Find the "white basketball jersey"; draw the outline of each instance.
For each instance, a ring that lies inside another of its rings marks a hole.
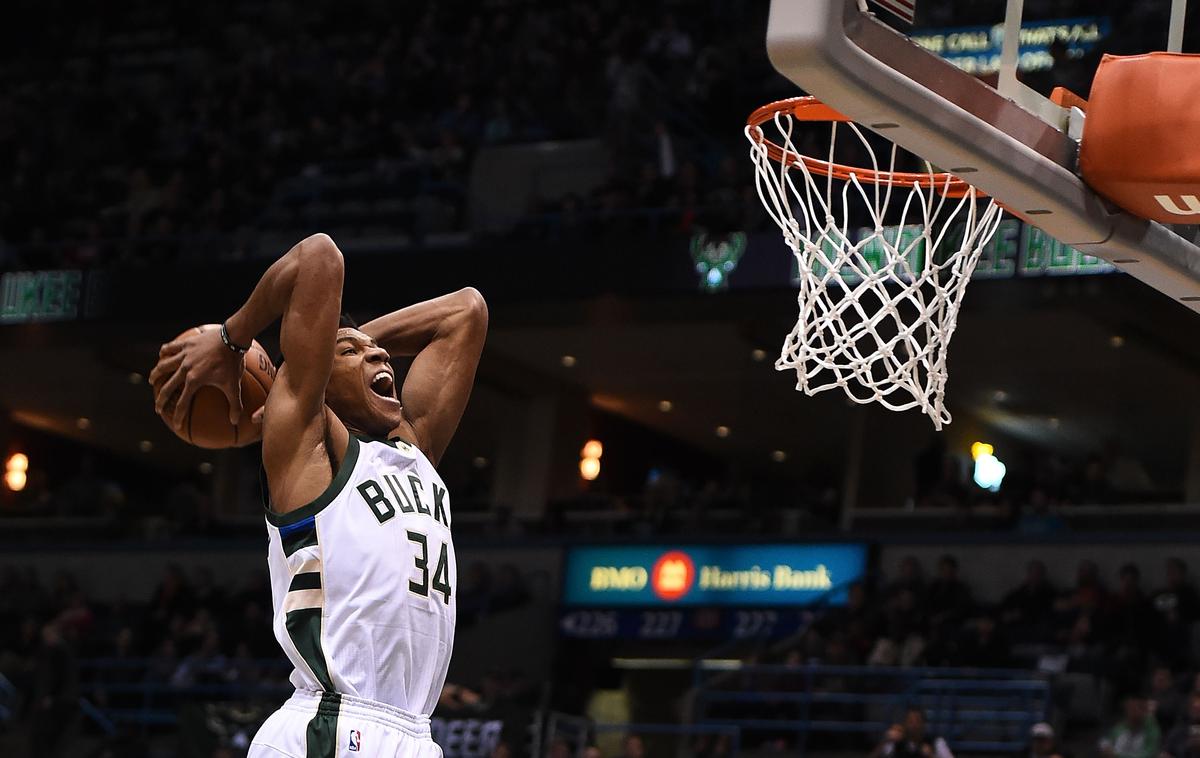
[[[419,715],[431,715],[443,687],[453,646],[456,611],[456,564],[450,529],[450,502],[444,483],[421,451],[404,442],[351,437],[342,463],[327,490],[312,503],[284,515],[268,512],[269,558],[274,610],[274,633],[295,668],[290,680],[298,689],[344,694],[379,702]]]

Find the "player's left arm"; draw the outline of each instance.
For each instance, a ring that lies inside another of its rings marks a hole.
[[[392,355],[415,356],[400,393],[404,420],[401,435],[408,434],[434,465],[438,463],[456,430],[469,398],[486,335],[488,320],[487,306],[481,294],[472,287],[398,310],[362,325],[361,330]]]

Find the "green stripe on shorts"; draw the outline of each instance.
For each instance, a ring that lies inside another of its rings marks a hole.
[[[323,692],[316,713],[307,725],[306,736],[306,758],[335,758],[337,750],[338,717],[341,699],[338,693]]]

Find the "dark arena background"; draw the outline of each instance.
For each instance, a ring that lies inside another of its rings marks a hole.
[[[156,415],[148,377],[161,345],[190,326],[226,319],[272,262],[308,234],[327,232],[345,254],[345,308],[359,321],[468,285],[486,296],[491,323],[471,402],[439,470],[450,493],[458,561],[455,654],[431,729],[446,758],[727,758],[776,755],[1181,758],[1200,755],[1200,404],[1200,342],[1184,333],[1196,315],[1106,264],[1007,216],[976,270],[950,353],[947,400],[955,422],[936,434],[924,415],[849,403],[840,391],[806,398],[774,363],[796,316],[796,264],[757,196],[743,125],[755,106],[800,93],[772,68],[764,49],[768,3],[737,0],[198,2],[15,0],[0,23],[0,620],[0,757],[244,757],[257,728],[291,694],[290,666],[273,635],[258,447],[206,451],[181,442]],[[1086,94],[1099,56],[1161,48],[1170,1],[1027,0],[1020,78],[1043,94],[1058,84]],[[881,14],[923,45],[984,78],[994,74],[1003,1],[921,0],[913,27]],[[1196,49],[1200,13],[1192,9],[1183,49]],[[278,327],[260,339],[276,355]]]

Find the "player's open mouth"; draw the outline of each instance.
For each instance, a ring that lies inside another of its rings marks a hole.
[[[384,371],[379,371],[373,378],[369,386],[374,393],[382,397],[390,399],[394,399],[394,380],[390,372]]]

